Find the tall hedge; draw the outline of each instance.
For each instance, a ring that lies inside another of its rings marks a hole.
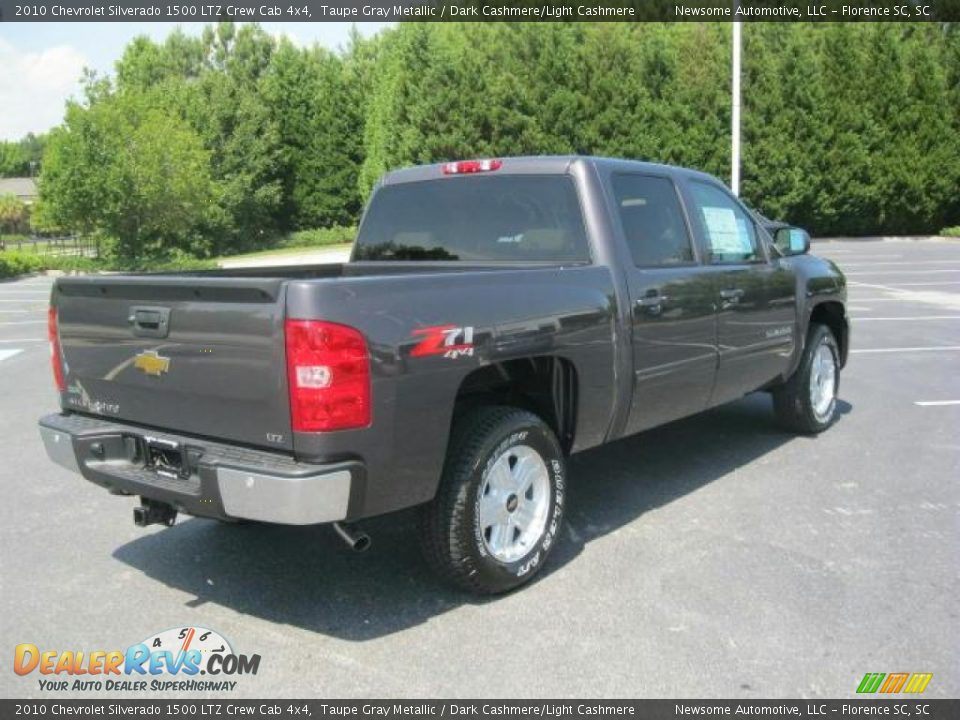
[[[387,169],[410,164],[495,155],[578,153],[627,157],[692,166],[728,179],[730,170],[730,30],[727,24],[565,23],[402,23],[369,41],[353,34],[345,49],[300,48],[253,25],[217,24],[195,38],[175,30],[162,44],[142,37],[130,43],[111,78],[88,78],[86,100],[72,104],[63,127],[50,134],[40,183],[45,207],[57,223],[111,234],[151,225],[136,213],[155,207],[175,215],[175,221],[156,220],[143,239],[120,238],[126,253],[184,250],[207,255],[263,246],[279,234],[307,228],[354,224],[376,178]],[[752,24],[744,25],[742,195],[762,211],[825,234],[927,233],[960,223],[960,30],[935,24]],[[143,157],[152,122],[169,128],[169,160]],[[157,197],[124,198],[116,181],[130,176]],[[126,108],[138,108],[139,119],[125,117]],[[103,164],[82,166],[98,156]]]

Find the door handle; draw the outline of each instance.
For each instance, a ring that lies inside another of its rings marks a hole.
[[[135,306],[130,308],[128,321],[135,336],[161,338],[167,337],[169,331],[170,309],[165,307],[145,306]]]

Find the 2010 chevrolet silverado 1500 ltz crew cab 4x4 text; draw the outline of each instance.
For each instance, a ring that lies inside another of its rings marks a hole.
[[[798,433],[819,433],[834,420],[839,375],[849,349],[845,278],[833,263],[808,254],[810,238],[800,229],[780,226],[771,238],[762,222],[716,179],[701,172],[641,162],[583,157],[531,157],[457,162],[392,171],[378,183],[363,217],[350,263],[336,265],[117,276],[60,277],[53,287],[49,319],[54,371],[62,409],[39,422],[49,457],[115,493],[140,496],[137,524],[172,523],[177,511],[229,522],[242,519],[287,524],[332,523],[354,545],[367,540],[353,522],[419,504],[424,552],[434,568],[463,588],[482,593],[504,592],[534,577],[559,539],[568,504],[567,456],[762,390],[772,392],[776,417]]]

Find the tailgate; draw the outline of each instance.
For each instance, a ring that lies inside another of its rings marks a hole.
[[[292,449],[283,334],[284,308],[284,279],[177,276],[120,276],[57,279],[51,300],[57,308],[60,342],[66,366],[65,408],[139,424],[276,449]]]

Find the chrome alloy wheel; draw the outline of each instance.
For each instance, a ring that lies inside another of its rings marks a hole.
[[[833,412],[836,398],[837,382],[837,374],[836,359],[833,351],[827,343],[821,343],[814,354],[810,374],[810,385],[809,389],[811,406],[816,417],[820,422],[824,422],[830,418]]]
[[[507,449],[492,463],[484,481],[477,504],[478,522],[485,547],[496,560],[505,563],[513,562],[525,556],[540,539],[546,527],[551,491],[548,467],[540,454],[530,446],[518,445]]]

